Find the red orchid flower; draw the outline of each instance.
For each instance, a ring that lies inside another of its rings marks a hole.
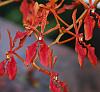
[[[13,52],[14,45],[12,39],[12,38],[9,31],[8,30],[8,34],[10,42],[9,41],[10,45],[10,49],[6,54],[6,59],[4,61],[0,62],[0,75],[2,76],[7,73],[10,80],[13,80],[15,78],[17,71],[16,60],[15,62],[14,55],[13,57],[14,51]]]
[[[27,0],[23,0],[22,4],[21,4],[20,10],[23,15],[23,23],[25,23],[26,24],[28,22],[32,23],[32,21],[34,21],[33,18],[35,18],[37,14],[36,13],[37,13],[38,9],[37,7],[38,7],[37,1],[36,3],[34,1],[31,0],[31,3],[28,3],[28,1]],[[35,6],[36,6],[36,9]],[[36,15],[34,16],[34,15]],[[32,17],[34,17],[32,18]],[[37,5],[37,6],[36,6]],[[35,8],[35,9],[34,8]],[[33,15],[32,15],[33,14]]]
[[[40,63],[44,66],[48,67],[51,63],[52,61],[52,52],[48,46],[46,44],[43,38],[41,37],[40,36],[39,40],[35,41],[34,43],[29,46],[28,47],[26,50],[26,60],[25,64],[28,65],[33,62],[36,56],[37,51],[38,49],[38,55],[40,59]]]
[[[75,9],[72,15],[73,22],[75,30],[76,35],[76,39],[75,50],[78,54],[78,58],[80,66],[81,67],[82,67],[84,59],[86,56],[86,48],[82,48],[84,47],[79,43],[82,41],[83,41],[83,34],[79,34],[79,31],[81,24],[82,21],[79,22],[79,26],[77,26],[76,21],[76,17],[77,9]]]
[[[86,9],[87,7],[87,14],[85,15],[84,22],[84,28],[85,40],[90,40],[93,36],[93,32],[95,25],[95,21],[93,17],[91,16],[90,15],[91,10],[93,13],[95,11],[95,7],[93,3],[92,4],[92,0],[89,0],[89,5],[88,5],[83,1],[85,0],[79,0],[81,4],[82,3],[83,4]],[[90,27],[90,25],[91,25],[91,26]]]
[[[91,11],[91,14],[96,16],[96,17],[98,20],[98,28],[100,28],[100,14],[96,13],[95,10],[95,5],[94,7],[95,3],[95,2],[99,2],[100,1],[96,1],[93,3],[92,4],[92,0],[89,0],[89,7],[88,5],[89,9],[88,7],[89,14]],[[93,27],[91,28],[94,28],[95,23],[92,23]],[[93,22],[95,22],[93,19],[93,17],[91,16]]]
[[[97,63],[97,58],[95,54],[95,48],[90,45],[91,44],[87,45],[86,44],[84,41],[81,41],[81,44],[76,45],[76,48],[75,49],[78,54],[78,58],[80,66],[82,67],[83,63],[83,61],[86,55],[87,55],[89,60],[92,65],[96,65]],[[80,41],[79,42],[80,44]]]
[[[80,67],[84,66],[83,65],[84,57],[85,59],[86,55],[87,51],[85,47],[84,49],[82,45],[81,46],[78,40],[77,38],[75,46],[75,50],[78,54],[78,58]]]
[[[52,59],[53,55],[52,57],[52,52],[48,46],[46,45],[45,40],[44,42],[42,35],[41,37],[40,35],[39,40],[35,41],[34,43],[27,47],[26,52],[26,57],[25,62],[26,60],[25,64],[28,65],[33,62],[36,56],[36,54],[38,49],[38,53],[40,60],[40,61],[42,65],[52,67],[53,63],[52,65]],[[22,39],[27,36],[28,32],[22,32],[18,31],[15,36],[14,41],[14,42],[18,39]],[[20,44],[19,46],[18,50],[20,48]],[[13,50],[16,51],[16,50],[17,49]],[[39,44],[39,48],[38,46]],[[22,48],[22,45],[21,46]]]
[[[1,62],[0,63],[0,76],[2,76],[7,73],[8,76],[10,80],[11,80],[15,79],[17,70],[16,62],[13,56],[12,57],[11,56],[9,60],[5,60]]]
[[[63,21],[57,14],[56,11],[59,7],[63,4],[64,0],[61,0],[61,1],[57,6],[56,1],[57,0],[51,0],[47,3],[45,5],[43,4],[38,4],[38,3],[31,0],[31,3],[28,3],[27,0],[23,0],[22,5],[21,3],[20,11],[22,12],[23,16],[23,24],[29,26],[29,24],[32,28],[34,26],[36,29],[39,25],[41,27],[41,31],[43,34],[46,24],[48,23],[47,18],[48,15],[51,11],[56,19],[57,19],[57,15],[59,17],[58,19],[63,22],[67,27],[69,25]],[[53,27],[56,29],[60,28],[59,27],[59,24],[57,20],[57,26]],[[27,8],[27,13],[26,11]]]
[[[83,21],[79,21],[79,26],[77,26],[76,21],[76,14],[77,10],[74,10],[72,17],[75,30],[76,34],[76,41],[75,50],[78,54],[78,58],[80,66],[81,68],[83,66],[83,62],[85,57],[86,57],[87,54],[89,59],[91,63],[91,64],[96,65],[97,63],[97,58],[95,54],[95,50],[93,46],[92,48],[90,44],[89,45],[85,45],[87,44],[83,41],[83,34],[78,32],[80,31],[79,30],[81,26],[82,22]]]
[[[89,7],[87,4],[87,8],[88,8],[86,16],[84,20],[84,30],[85,36],[85,40],[90,40],[93,36],[93,32],[95,25],[95,21],[93,17],[91,15],[90,17],[90,12],[93,11],[95,11],[95,8],[92,2],[92,0],[89,0]],[[82,2],[82,1],[81,0],[81,2]],[[84,2],[84,1],[83,0],[83,2]]]
[[[54,72],[52,72],[50,78],[50,82],[49,86],[52,92],[68,92],[68,90],[66,84],[58,79],[58,73]]]
[[[36,29],[37,26],[41,26],[41,30],[44,31],[44,29],[47,23],[47,17],[49,13],[49,11],[45,9],[41,8],[40,7],[38,3],[39,2],[33,2],[35,1],[31,0],[31,4],[30,2],[29,4],[27,0],[23,0],[22,5],[21,3],[20,11],[22,12],[23,16],[23,21],[24,25],[29,24],[27,25],[34,26]]]

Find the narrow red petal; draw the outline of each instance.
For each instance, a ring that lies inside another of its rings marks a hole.
[[[76,16],[77,10],[76,8],[73,12],[72,16],[73,22],[73,23],[75,30],[76,34],[78,34],[78,28],[76,22]]]
[[[5,64],[3,60],[1,63],[0,61],[0,76],[3,76],[5,73]]]
[[[37,50],[37,40],[36,42],[32,44],[29,46],[28,47],[26,50],[26,60],[25,64],[28,65],[31,63],[33,63],[31,62],[35,59]]]
[[[71,10],[69,9],[73,9],[79,5],[81,3],[78,1],[74,1],[76,2],[72,2],[70,5],[66,4],[66,9]]]
[[[44,9],[42,11],[43,18],[41,24],[41,29],[43,33],[45,28],[45,27],[47,23],[47,17],[49,13],[50,12]]]
[[[97,63],[97,58],[95,54],[95,48],[90,46],[90,45],[87,46],[88,50],[88,57],[91,63],[91,64],[96,65]]]
[[[39,9],[39,5],[38,2],[35,2],[34,5],[33,9],[34,7],[34,16],[38,16],[37,15]]]
[[[54,56],[53,61],[51,64],[51,69],[53,69],[55,64],[56,64],[57,58],[57,56]]]
[[[95,25],[95,21],[92,16],[90,16],[89,14],[85,17],[84,22],[84,26],[85,36],[85,40],[90,40],[93,36],[93,32]]]
[[[48,51],[49,49],[47,45],[45,44],[41,44],[40,47],[39,51],[40,63],[45,66],[48,66],[49,62],[48,61]]]
[[[40,63],[44,66],[48,67],[50,63],[51,64],[53,63],[51,63],[52,61],[52,52],[48,46],[47,46],[45,42],[42,42],[40,45],[39,51]],[[50,65],[50,66],[51,66],[52,65]]]
[[[79,5],[81,3],[77,0],[76,1],[71,3],[70,5],[66,4],[59,9],[57,10],[57,14],[60,14],[66,11],[66,10],[70,10],[73,9]]]
[[[49,64],[48,64],[50,68],[53,68],[53,64],[54,66],[53,61],[53,52],[49,47],[48,52],[48,60]]]
[[[14,41],[18,39],[21,39],[26,36],[27,32],[25,32],[17,31],[15,36]]]
[[[23,21],[25,21],[28,15],[29,11],[29,6],[27,0],[23,0],[23,1],[21,5],[20,10],[23,15]]]
[[[89,0],[89,6],[92,6],[93,5],[92,0]]]
[[[8,33],[9,39],[10,49],[11,51],[14,46],[14,43],[13,43],[11,35],[9,30],[7,31]]]
[[[6,67],[8,76],[10,80],[12,80],[16,77],[17,69],[16,62],[14,58],[15,57],[11,57],[11,61],[8,61],[8,63]]]
[[[83,62],[87,52],[86,48],[84,48],[76,41],[75,51],[78,53],[78,58],[80,66],[81,68],[83,66]]]

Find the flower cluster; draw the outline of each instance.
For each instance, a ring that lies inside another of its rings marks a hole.
[[[68,91],[67,87],[65,83],[59,80],[58,75],[58,73],[52,72],[51,71],[50,81],[50,85],[49,86],[52,91],[53,92],[68,92]]]
[[[10,50],[7,51],[5,61],[4,59],[1,63],[0,61],[0,76],[2,76],[6,74],[8,74],[9,79],[11,79],[11,80],[15,78],[17,70],[17,67],[16,62],[14,58],[15,56],[22,61],[25,65],[27,68],[30,64],[31,65],[37,69],[50,77],[50,84],[49,86],[52,92],[68,92],[68,89],[65,83],[58,78],[58,73],[53,71],[53,69],[57,59],[57,57],[53,55],[53,51],[50,47],[56,44],[63,44],[73,40],[75,40],[75,50],[78,55],[78,59],[80,67],[84,66],[83,65],[84,58],[87,56],[92,65],[96,65],[97,63],[97,58],[95,54],[95,49],[88,41],[92,39],[94,30],[97,22],[98,28],[100,28],[100,14],[99,14],[94,10],[96,10],[96,6],[99,1],[100,0],[95,0],[94,4],[93,2],[92,4],[92,0],[89,0],[89,4],[85,3],[84,0],[78,0],[74,1],[69,5],[64,3],[64,0],[50,0],[46,3],[44,4],[40,4],[34,0],[22,0],[21,7],[20,5],[20,10],[22,14],[23,18],[23,25],[25,29],[25,32],[17,31],[13,40],[12,38],[9,31],[8,30],[8,35],[10,40],[9,43]],[[20,56],[16,51],[23,47],[25,42],[27,38],[31,36],[32,35],[34,35],[36,39],[36,41],[29,45],[26,49],[26,57],[25,59]],[[72,17],[73,22],[71,25],[69,24],[58,15],[62,13],[63,13],[67,10],[73,10]],[[57,37],[53,42],[48,45],[45,40],[45,36],[49,34],[54,31],[58,31],[59,33]],[[56,26],[47,30],[45,30],[46,27],[49,23],[48,19],[47,19],[50,14],[54,14],[53,15],[56,21]],[[84,6],[84,11],[77,20],[76,16],[77,12],[77,6],[80,5]],[[37,58],[39,58],[40,62],[40,64],[44,66],[45,67],[50,68],[47,70],[41,67],[36,64]],[[72,36],[71,37],[66,39],[66,40],[61,41],[61,39],[64,34],[68,34]],[[84,29],[84,31],[83,32],[79,30],[83,27]],[[16,44],[17,40],[19,43],[19,45],[17,47]],[[1,6],[5,4],[5,1],[0,5]],[[74,28],[74,32],[71,31],[72,28]],[[61,25],[60,24],[61,21],[63,24],[63,26]],[[10,2],[15,1],[17,0],[13,0]],[[84,24],[84,26],[81,25]],[[39,27],[40,29],[40,30],[38,29]]]

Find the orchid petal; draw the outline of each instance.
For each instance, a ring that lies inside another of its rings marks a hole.
[[[0,63],[0,76],[3,76],[5,72],[5,67],[4,69],[5,65],[4,61],[3,61],[1,62]]]
[[[21,5],[20,10],[23,15],[23,21],[26,21],[29,11],[29,6],[27,0],[23,0],[22,4]]]
[[[27,33],[28,32],[25,32],[17,31],[14,39],[16,42],[17,39],[21,39],[25,37]]]
[[[95,21],[92,16],[88,15],[87,15],[84,20],[84,26],[85,36],[85,40],[90,40],[93,36],[93,32],[95,25]]]
[[[32,44],[29,46],[28,47],[26,50],[26,60],[25,64],[28,65],[31,63],[33,63],[31,62],[35,59],[37,50],[36,51],[37,47],[37,40],[36,42]]]
[[[7,30],[9,38],[10,48],[10,50],[12,50],[14,46],[14,44],[12,40],[12,38],[10,33],[11,32]]]
[[[15,79],[17,71],[16,61],[15,60],[13,56],[11,57],[11,61],[8,61],[8,63],[6,67],[7,73],[10,80],[11,80]]]
[[[97,63],[97,58],[95,54],[95,48],[90,46],[90,45],[87,46],[88,50],[88,54],[89,62],[90,60],[91,64],[96,65]]]
[[[52,54],[52,53],[50,49],[46,44],[44,41],[41,43],[40,44],[39,53],[40,63],[45,66],[48,67],[49,65],[50,64],[51,64],[52,60],[51,62]],[[52,65],[50,65],[50,66],[51,66]]]
[[[85,49],[87,48],[84,48],[76,41],[75,51],[78,53],[78,58],[80,66],[81,68],[83,65],[84,58],[86,57],[87,50]]]

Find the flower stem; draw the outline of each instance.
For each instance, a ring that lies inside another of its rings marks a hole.
[[[83,19],[86,13],[87,13],[87,8],[82,14],[76,21],[76,25],[81,19]],[[73,24],[72,24],[67,28],[65,29],[67,30],[71,30],[73,28]],[[67,31],[64,32],[67,33]]]
[[[42,68],[37,65],[35,65],[37,64],[33,62],[32,64],[33,66],[34,67],[41,72],[42,72],[47,75],[50,76],[51,74],[49,71]]]
[[[46,35],[54,31],[55,30],[59,29],[59,25],[56,25],[56,26],[43,33],[43,35]]]
[[[64,33],[67,33],[73,35],[75,38],[76,35],[72,32],[68,30],[71,30],[73,28],[73,24],[72,24],[67,28],[65,30],[62,26],[63,31],[64,29],[63,33],[63,34],[59,34],[55,41],[54,41],[49,45],[50,47],[55,44],[58,43],[59,39],[61,38]],[[87,8],[82,14],[76,21],[76,25],[81,19],[83,19],[86,13],[87,13]],[[54,28],[49,30],[50,31],[45,32],[44,35],[49,33],[59,28],[55,27]]]
[[[24,63],[25,61],[19,54],[15,53],[14,54],[15,56]]]
[[[95,0],[94,3],[95,7],[100,1],[100,0]]]
[[[47,75],[50,76],[51,74],[49,71],[42,68],[35,64],[37,63],[33,62],[32,65],[33,67]],[[24,63],[25,61],[21,56],[16,53],[13,54]]]
[[[0,7],[6,5],[10,3],[15,2],[15,0],[6,0],[8,1],[4,1],[0,2]]]
[[[61,22],[68,27],[69,25],[63,20],[59,17],[55,11],[56,10],[51,9],[50,10]]]
[[[48,45],[50,47],[59,42],[60,39],[63,35],[63,33],[60,33],[56,39],[56,40],[52,42],[52,43]]]
[[[66,30],[63,26],[61,29],[63,33],[67,33],[73,36],[75,36],[77,35],[72,32],[68,30]]]
[[[55,7],[57,9],[63,4],[64,0],[60,0],[62,1]]]
[[[68,28],[64,29],[67,31],[63,31],[65,32],[59,34],[55,41],[54,41],[48,46],[50,47],[55,44],[58,43],[60,44],[59,41],[62,36],[64,33],[68,33],[74,36],[72,39],[73,40],[75,36],[76,38],[76,35],[72,32],[68,30],[71,30],[73,28],[73,24],[71,24]],[[87,12],[87,10],[85,10],[82,14],[76,21],[77,24],[82,18],[83,20],[84,16]],[[69,39],[69,41],[70,41],[70,40]]]
[[[82,5],[86,8],[90,8],[89,7],[84,1],[85,0],[79,0]]]
[[[70,38],[60,42],[56,42],[59,44],[63,44],[66,43],[75,39],[75,37],[72,37]]]

